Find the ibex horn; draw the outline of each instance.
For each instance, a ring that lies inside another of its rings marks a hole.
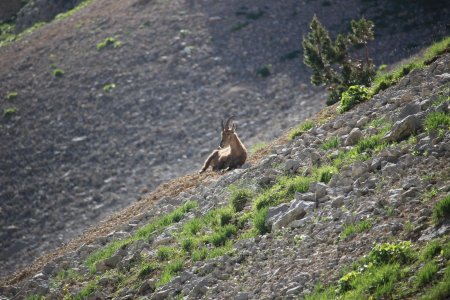
[[[224,122],[222,118],[221,123],[221,128],[223,132],[224,129]]]
[[[227,121],[226,120],[225,128],[228,129],[229,129],[229,124],[232,118],[233,120],[234,116],[230,116],[232,117],[229,117]]]

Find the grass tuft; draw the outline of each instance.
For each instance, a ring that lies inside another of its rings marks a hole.
[[[436,204],[433,208],[432,218],[434,223],[437,224],[443,221],[443,219],[448,218],[450,215],[450,195],[448,195],[442,199],[436,203]]]
[[[289,139],[292,140],[297,137],[308,131],[314,127],[314,122],[311,120],[306,120],[300,124],[296,127],[292,129],[289,133]]]

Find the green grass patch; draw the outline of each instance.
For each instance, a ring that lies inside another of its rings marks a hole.
[[[180,244],[183,251],[187,252],[191,252],[194,247],[196,246],[196,242],[193,238],[189,237],[188,237],[184,239],[183,239]]]
[[[432,287],[426,291],[425,295],[420,299],[424,300],[443,300],[448,299],[449,296],[450,298],[450,268],[448,265],[444,273],[443,278],[436,284]]]
[[[328,184],[334,174],[338,174],[338,169],[336,166],[326,165],[324,166],[318,167],[318,168],[314,170],[313,174],[314,174],[313,178],[318,181],[323,183]]]
[[[322,149],[326,151],[330,149],[334,149],[339,147],[340,145],[340,141],[339,137],[335,136],[326,140],[321,146]]]
[[[438,240],[432,240],[434,241],[430,241],[422,250],[420,255],[420,259],[423,261],[427,261],[432,259],[438,254],[441,252],[442,248],[441,242]]]
[[[303,193],[308,191],[310,183],[313,182],[311,178],[300,176],[292,177],[286,176],[282,176],[275,185],[260,194],[254,201],[254,207],[257,211],[264,207],[275,206],[281,203],[286,202],[292,200],[296,192]]]
[[[5,98],[7,99],[5,100],[12,100],[18,97],[18,93],[16,92],[11,92],[7,93],[7,94]]]
[[[183,269],[184,265],[184,261],[181,259],[175,259],[167,264],[164,268],[162,272],[160,280],[157,282],[156,286],[161,286],[171,281],[173,277],[177,274]]]
[[[369,99],[370,98],[368,93],[369,91],[367,87],[361,86],[350,86],[347,90],[342,93],[340,104],[337,110],[341,113],[348,111],[356,105]]]
[[[164,246],[160,246],[157,250],[156,257],[157,255],[158,260],[162,261],[166,261],[171,259],[175,255],[175,251],[173,247]]]
[[[299,136],[308,131],[314,127],[314,122],[311,120],[305,120],[305,121],[301,123],[296,127],[291,130],[288,135],[289,139],[291,140]]]
[[[431,261],[429,262],[428,262],[418,271],[417,276],[415,282],[416,287],[420,287],[424,286],[430,282],[436,274],[438,270],[438,266],[435,262]]]
[[[180,221],[186,213],[198,206],[195,201],[188,201],[170,213],[162,217],[158,218],[152,222],[138,229],[133,235],[134,236],[121,240],[115,240],[109,243],[104,247],[96,251],[92,254],[86,259],[85,263],[91,270],[91,272],[95,272],[95,265],[96,263],[112,256],[118,249],[123,247],[135,241],[149,238],[149,236],[155,233],[172,224]]]
[[[437,57],[448,50],[450,46],[450,36],[440,41],[435,43],[426,49],[423,55],[419,58],[417,58],[408,63],[399,66],[393,70],[387,73],[377,75],[373,82],[369,92],[370,97],[391,86],[397,83],[400,79],[408,74],[412,71],[416,69],[420,69],[429,64]]]
[[[411,243],[408,241],[403,241],[398,243],[387,243],[379,244],[375,245],[371,251],[368,256],[367,261],[376,265],[388,264],[393,263],[405,263],[412,260],[415,256],[413,251],[411,247]]]
[[[265,223],[265,220],[267,216],[268,212],[268,207],[264,207],[259,210],[256,211],[253,218],[254,227],[256,231],[257,234],[262,235],[270,231],[270,228],[267,227]]]
[[[109,92],[116,88],[116,84],[112,83],[108,83],[110,84],[105,84],[102,89],[105,92]]]
[[[219,227],[216,230],[213,234],[209,236],[208,241],[216,247],[224,246],[226,242],[231,236],[236,234],[237,230],[236,226],[232,224],[227,224],[227,225]]]
[[[56,68],[58,69],[54,69],[52,72],[53,77],[57,78],[62,77],[65,73],[62,69]]]
[[[191,257],[193,262],[205,260],[208,255],[208,249],[205,247],[201,247],[203,248],[196,249],[193,251]]]
[[[138,277],[139,279],[143,279],[147,277],[151,274],[158,270],[159,267],[158,264],[157,264],[153,262],[146,262],[148,263],[143,263],[139,268],[138,273]]]
[[[112,49],[118,48],[122,46],[122,42],[113,37],[107,37],[102,41],[98,43],[97,43],[96,47],[98,51],[100,51],[106,48],[114,48]]]
[[[424,122],[425,129],[429,132],[437,131],[440,127],[441,128],[445,130],[449,130],[450,126],[450,115],[447,114],[442,112],[432,112],[427,115]]]
[[[448,195],[444,197],[444,198],[437,202],[433,208],[432,217],[434,223],[437,224],[441,222],[446,218],[450,217],[450,195]]]
[[[95,281],[91,281],[87,283],[75,297],[72,298],[75,300],[82,300],[87,299],[90,295],[96,291],[97,287],[97,285]]]
[[[272,71],[272,65],[270,64],[268,64],[261,67],[256,70],[257,75],[258,75],[263,78],[265,78],[271,75]]]
[[[243,210],[247,203],[251,200],[253,196],[253,192],[250,189],[246,188],[239,188],[233,185],[234,186],[230,186],[231,192],[230,202],[231,206],[235,212],[239,212]]]
[[[251,146],[250,151],[249,151],[252,155],[261,150],[266,148],[268,145],[268,143],[264,142],[260,142],[258,143],[257,143]]]
[[[368,219],[365,219],[355,224],[351,224],[345,225],[340,235],[340,240],[344,240],[353,235],[359,233],[361,233],[368,230],[373,226],[372,221]]]
[[[6,118],[12,117],[13,115],[17,113],[17,108],[13,107],[8,107],[3,110],[3,116]]]

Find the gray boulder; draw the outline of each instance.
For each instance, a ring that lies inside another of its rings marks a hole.
[[[403,140],[409,137],[410,135],[415,133],[422,128],[422,123],[420,118],[416,115],[411,115],[397,122],[396,122],[391,130],[383,137],[386,142],[395,142]]]
[[[351,131],[348,135],[344,143],[345,146],[352,146],[356,144],[362,137],[363,136],[361,131],[359,128],[355,128],[351,130]]]

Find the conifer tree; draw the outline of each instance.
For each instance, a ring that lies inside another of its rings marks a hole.
[[[373,31],[373,22],[363,19],[357,21],[353,20],[351,23],[352,32],[345,36],[340,33],[333,42],[328,32],[315,15],[310,25],[310,32],[303,38],[304,62],[312,70],[311,83],[317,86],[325,85],[329,93],[327,104],[333,104],[339,100],[343,91],[347,90],[350,85],[370,85],[374,75],[374,67],[372,61],[369,57],[367,43],[374,38]],[[365,47],[365,59],[363,60],[352,58],[349,53],[349,48]]]

